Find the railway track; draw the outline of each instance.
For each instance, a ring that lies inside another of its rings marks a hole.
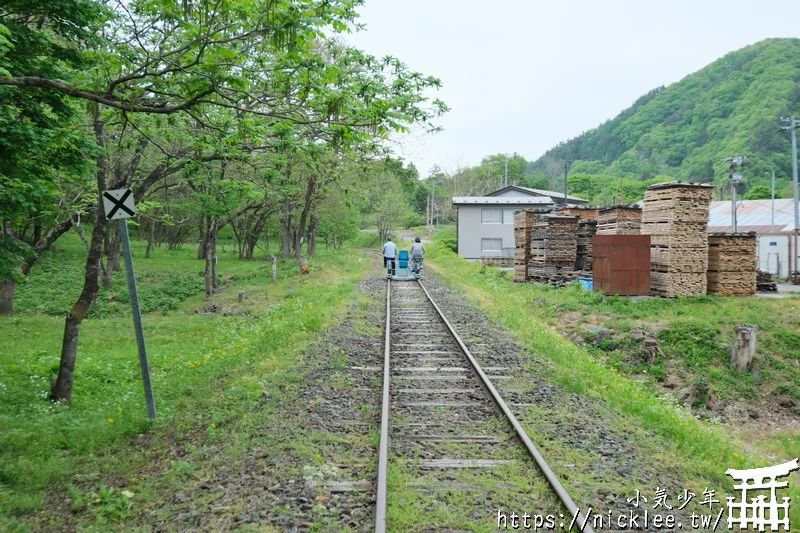
[[[376,502],[376,533],[386,532],[388,495],[393,487],[388,485],[389,462],[401,463],[405,485],[426,493],[445,492],[452,489],[465,492],[485,490],[484,479],[498,487],[503,486],[503,477],[510,465],[522,463],[530,466],[531,476],[543,475],[568,514],[564,513],[567,524],[586,525],[582,530],[592,532],[591,527],[545,461],[493,384],[512,378],[513,369],[502,367],[481,368],[459,336],[421,282],[394,282],[387,280],[386,323],[381,424]],[[465,484],[456,473],[470,472]],[[486,509],[488,523],[494,509]]]

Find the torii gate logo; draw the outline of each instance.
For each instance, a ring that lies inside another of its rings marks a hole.
[[[791,472],[799,469],[798,459],[770,467],[742,470],[728,469],[725,473],[741,484],[734,484],[734,489],[741,491],[741,500],[737,503],[734,497],[728,496],[728,529],[738,524],[740,529],[752,529],[762,531],[768,526],[771,531],[779,531],[782,525],[784,531],[789,531],[789,510],[790,498],[782,497],[782,503],[778,503],[776,492],[780,489],[788,487],[788,481],[778,481],[778,479],[788,476]],[[766,502],[766,495],[757,493],[769,491],[769,498]],[[734,515],[736,510],[740,511],[738,516]]]

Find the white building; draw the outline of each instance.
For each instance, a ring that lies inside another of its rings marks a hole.
[[[564,194],[559,192],[513,186],[509,186],[482,197],[452,197],[452,203],[457,209],[457,230],[458,254],[465,258],[474,260],[486,257],[514,257],[514,211],[533,210],[544,212],[552,211],[556,206],[564,204]],[[568,195],[569,204],[586,205],[588,200]]]
[[[793,199],[775,199],[773,215],[771,200],[765,200],[744,200],[737,202],[737,231],[742,232],[756,232],[758,236],[758,264],[760,269],[782,277],[787,277],[793,270],[798,270],[798,252],[794,234],[794,216]],[[711,201],[708,233],[732,232],[731,201]]]

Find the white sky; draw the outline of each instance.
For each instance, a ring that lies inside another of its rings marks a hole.
[[[444,87],[436,94],[452,108],[440,121],[445,131],[434,135],[415,134],[401,138],[397,153],[416,164],[423,178],[435,163],[450,172],[457,167],[475,165],[487,154],[516,152],[533,161],[550,148],[613,117],[652,88],[676,82],[727,53],[768,37],[800,37],[800,2],[787,0],[601,0],[365,0],[360,21],[368,28],[347,38],[350,43],[376,56],[392,55],[399,58],[414,70],[441,78]]]

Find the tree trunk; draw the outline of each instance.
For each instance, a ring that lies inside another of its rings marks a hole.
[[[13,278],[7,278],[0,280],[0,315],[13,315],[13,311],[15,291],[17,281]]]
[[[273,255],[271,256],[272,270],[272,277],[271,279],[273,283],[275,283],[277,279],[277,257]]]
[[[208,300],[213,294],[212,263],[211,251],[209,246],[204,246],[206,254],[205,261],[204,282],[205,280],[205,295]]]
[[[199,243],[198,250],[197,259],[206,259],[206,235],[205,226],[206,222],[205,217],[201,215],[199,223]]]
[[[756,349],[756,327],[751,325],[737,325],[735,328],[735,338],[732,346],[730,364],[734,367],[743,372],[747,371],[751,368]]]
[[[233,217],[229,217],[229,221],[235,238],[239,256],[239,260],[244,260],[246,256],[245,244],[248,234],[248,229],[250,221],[247,212],[239,216],[241,220],[241,231],[237,230],[237,225]]]
[[[291,256],[291,248],[293,240],[292,231],[292,205],[287,201],[282,208],[282,213],[280,222],[281,224],[281,255],[283,258],[287,258]]]
[[[107,161],[105,155],[104,123],[100,119],[100,105],[94,105],[94,131],[97,142],[101,150],[97,158],[97,171],[98,201],[95,211],[95,221],[86,261],[84,285],[81,294],[66,317],[63,341],[58,375],[52,389],[52,399],[57,402],[71,403],[71,399],[80,327],[91,305],[96,299],[99,289],[99,275],[102,258],[102,247],[106,230],[106,224],[101,197],[102,193],[106,188]]]
[[[41,240],[42,232],[42,228],[41,224],[37,223],[35,223],[33,229],[33,235],[32,242],[34,245],[37,243]]]
[[[211,236],[212,234],[211,243],[212,271],[212,281],[214,290],[219,289],[219,278],[217,266],[218,266],[217,245],[218,230],[219,226],[218,221],[215,217],[211,230]]]
[[[151,251],[155,240],[155,229],[156,221],[151,219],[149,223],[149,229],[147,239],[147,243],[146,250],[144,256],[146,258],[150,258]]]
[[[109,247],[106,252],[107,258],[107,269],[114,272],[117,272],[121,270],[120,256],[121,244],[121,237],[115,226],[110,226],[108,229],[110,234]]]
[[[306,226],[311,209],[313,198],[316,191],[317,181],[317,177],[312,174],[309,178],[303,206],[297,226],[294,241],[294,249],[295,259],[300,263],[302,256],[302,239],[306,233]]]
[[[19,271],[22,276],[27,276],[30,271],[37,261],[42,253],[50,247],[50,245],[71,228],[73,223],[71,218],[60,223],[50,230],[47,235],[36,244],[31,252],[20,266]],[[15,297],[15,291],[17,282],[12,278],[0,279],[0,315],[12,315]]]
[[[261,234],[265,227],[268,215],[258,215],[256,218],[246,238],[244,239],[245,243],[245,260],[253,260],[256,247]]]
[[[318,220],[316,215],[312,213],[310,217],[307,239],[307,252],[309,256],[314,256],[316,249],[316,232]]]
[[[103,239],[103,249],[107,259],[105,265],[103,264],[101,256],[101,268],[103,285],[107,289],[112,289],[113,285],[113,271],[111,267],[112,260],[111,259],[111,231],[108,227]]]
[[[205,270],[204,274],[205,282],[205,294],[208,299],[214,294],[214,289],[218,287],[216,267],[216,243],[217,221],[215,217],[209,217],[210,225],[206,231],[206,238],[203,247],[205,251]]]

